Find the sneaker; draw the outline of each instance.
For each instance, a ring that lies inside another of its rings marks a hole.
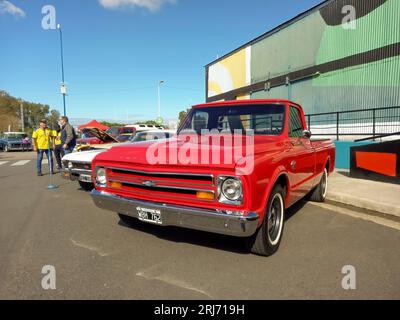
[[[43,176],[43,175],[40,171],[39,173],[38,171],[37,176]]]

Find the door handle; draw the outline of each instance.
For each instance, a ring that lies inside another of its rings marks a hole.
[[[294,160],[291,162],[291,167],[294,171],[296,168],[297,162]]]
[[[291,141],[292,146],[302,146],[303,144],[304,143],[300,140],[295,140],[297,141]]]

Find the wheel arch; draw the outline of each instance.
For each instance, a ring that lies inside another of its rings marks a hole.
[[[265,192],[262,203],[262,210],[266,207],[269,198],[272,191],[277,184],[280,184],[285,191],[285,207],[287,208],[289,196],[290,196],[290,181],[287,173],[283,170],[278,168],[272,176],[265,190]]]
[[[325,164],[323,168],[326,169],[327,169],[327,172],[329,176],[330,174],[333,170],[331,167],[332,164],[330,156],[328,156],[325,162]]]

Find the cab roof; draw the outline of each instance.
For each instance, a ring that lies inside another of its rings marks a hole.
[[[223,101],[194,105],[193,108],[201,108],[208,107],[225,106],[240,105],[263,104],[292,104],[298,106],[300,105],[292,101],[285,99],[248,99],[246,100],[235,100]]]

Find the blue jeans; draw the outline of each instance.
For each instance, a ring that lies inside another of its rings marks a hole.
[[[51,168],[51,172],[55,172],[53,170],[53,161],[52,154],[51,150],[45,149],[47,150],[40,150],[40,148],[37,152],[37,172],[40,173],[42,172],[41,167],[43,158],[43,154],[46,154],[49,164]]]
[[[66,155],[72,153],[74,149],[74,147],[68,147],[67,149],[63,149],[64,151],[64,155]]]

